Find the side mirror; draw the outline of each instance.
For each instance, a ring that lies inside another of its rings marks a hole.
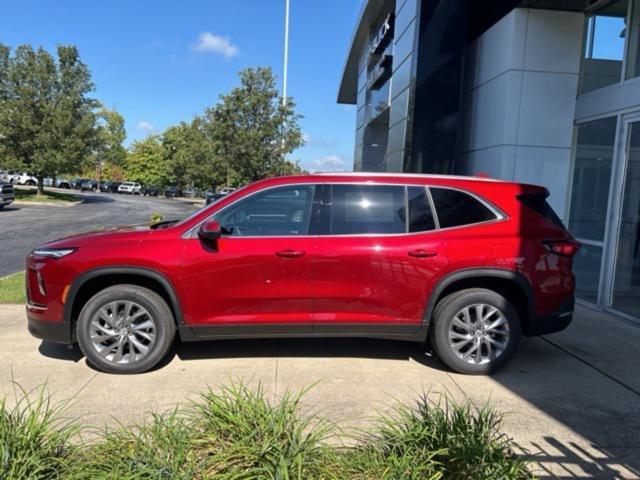
[[[221,228],[220,224],[216,221],[205,221],[201,226],[198,232],[199,238],[204,241],[215,241],[219,239],[221,235]]]

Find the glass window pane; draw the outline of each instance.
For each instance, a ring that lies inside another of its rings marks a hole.
[[[479,223],[496,219],[496,215],[487,207],[469,194],[456,190],[441,188],[430,188],[436,210],[441,228],[446,228]]]
[[[640,1],[636,0],[634,3],[630,26],[628,30],[629,30],[628,40],[629,46],[626,71],[626,76],[628,79],[640,76]]]
[[[214,216],[221,225],[224,234],[228,236],[293,236],[306,235],[309,227],[314,190],[313,184],[305,186],[289,186],[270,189],[238,201]]]
[[[585,41],[580,83],[580,94],[607,86],[621,81],[623,59],[624,55],[625,39],[627,33],[626,22],[629,0],[620,0],[611,4],[587,17],[585,27]]]
[[[330,211],[330,234],[336,235],[353,234],[397,234],[406,232],[404,191],[404,187],[396,186],[338,185],[333,185],[332,190],[332,195]]]
[[[578,132],[574,167],[569,230],[578,238],[600,241],[604,240],[605,223],[607,210],[617,122],[616,116],[577,125]]]
[[[613,304],[614,308],[640,318],[640,122],[632,124],[629,130],[628,163],[626,169],[624,194],[621,215],[620,234],[617,252],[617,258],[613,297]]]
[[[577,297],[595,304],[597,300],[598,287],[600,276],[602,254],[603,248],[596,246],[583,244],[574,258],[573,270],[576,280],[576,295]]]
[[[432,211],[428,201],[425,187],[408,187],[409,222],[409,232],[420,232],[434,230],[435,228],[435,224]]]

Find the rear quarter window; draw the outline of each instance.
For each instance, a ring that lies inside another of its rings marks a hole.
[[[548,193],[544,192],[545,193],[525,194],[516,196],[520,202],[531,209],[553,224],[564,228],[564,225],[562,221],[547,201]]]
[[[498,215],[482,202],[473,196],[463,191],[446,188],[437,188],[431,187],[430,189],[439,222],[440,228],[448,228],[475,224],[489,221],[497,219]]]

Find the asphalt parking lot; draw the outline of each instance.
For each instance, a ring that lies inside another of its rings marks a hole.
[[[0,276],[4,276],[24,269],[25,256],[33,249],[46,242],[74,234],[103,228],[149,222],[151,214],[155,212],[161,213],[165,219],[182,218],[198,207],[184,201],[114,194],[91,193],[81,194],[84,203],[73,206],[27,205],[13,204],[0,211]]]

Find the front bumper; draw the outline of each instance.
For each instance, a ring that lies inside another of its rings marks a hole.
[[[70,344],[75,343],[70,324],[66,322],[51,322],[37,319],[28,315],[28,331],[35,337],[43,340],[52,342]]]
[[[0,206],[6,206],[10,204],[14,201],[14,197],[12,196],[4,196],[0,197]]]
[[[575,303],[575,298],[572,297],[554,312],[548,315],[532,318],[529,321],[528,327],[524,333],[525,336],[530,337],[550,334],[559,332],[567,328],[572,321]]]

